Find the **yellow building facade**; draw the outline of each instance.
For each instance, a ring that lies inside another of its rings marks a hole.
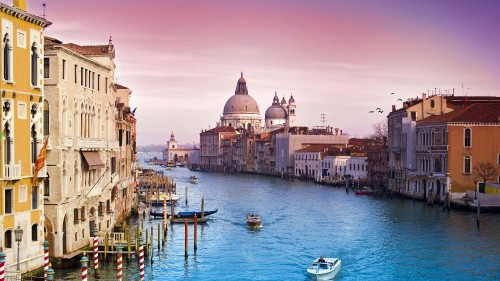
[[[0,2],[0,13],[1,21],[0,30],[2,38],[2,55],[0,56],[2,81],[0,85],[1,99],[2,104],[0,118],[2,127],[0,153],[2,161],[0,161],[0,242],[2,251],[6,256],[6,271],[12,271],[19,269],[23,273],[43,266],[44,219],[43,214],[43,184],[41,180],[46,176],[45,167],[38,172],[39,179],[33,183],[34,163],[45,141],[44,134],[43,103],[44,99],[43,86],[43,30],[51,23],[42,18],[31,14],[26,11],[26,0],[13,0],[13,7]],[[22,230],[21,240],[16,239],[15,229]]]

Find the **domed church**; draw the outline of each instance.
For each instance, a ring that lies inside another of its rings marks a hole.
[[[234,95],[229,98],[225,104],[223,113],[217,126],[239,128],[243,128],[249,131],[259,132],[272,130],[284,127],[285,125],[291,127],[295,126],[295,110],[297,108],[292,94],[287,102],[283,96],[281,103],[276,92],[271,106],[265,111],[265,121],[264,128],[261,127],[261,118],[258,104],[248,93],[246,81],[243,77],[243,72],[241,76],[238,80]]]
[[[246,81],[243,77],[243,72],[240,77],[235,90],[235,94],[228,99],[224,107],[223,113],[220,119],[220,126],[227,126],[237,128],[243,128],[250,131],[261,129],[261,118],[258,105],[254,99],[248,94],[248,90],[246,85]]]
[[[280,104],[280,102],[276,91],[274,96],[272,105],[266,110],[265,115],[265,124],[268,129],[273,130],[285,126],[285,124],[290,127],[295,126],[295,107],[296,109],[295,101],[292,94],[287,104],[284,96]]]

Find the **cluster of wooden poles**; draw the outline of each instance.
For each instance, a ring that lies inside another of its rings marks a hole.
[[[105,234],[105,240],[104,251],[99,251],[98,238],[98,229],[94,228],[93,262],[96,277],[98,278],[99,258],[99,254],[104,255],[104,261],[109,262],[109,256],[116,255],[117,273],[117,280],[122,281],[122,255],[126,252],[128,264],[131,260],[131,255],[134,251],[132,249],[133,247],[139,258],[139,268],[140,280],[143,281],[145,277],[144,266],[144,257],[152,259],[154,251],[154,228],[152,225],[149,233],[144,227],[144,219],[139,226],[135,227],[135,245],[132,245],[132,228],[125,232],[126,245],[119,244],[115,245],[108,245],[108,233]],[[158,251],[165,247],[167,235],[167,222],[166,203],[164,203],[164,210],[163,224],[158,222],[157,233],[157,245]],[[86,251],[81,259],[82,281],[87,281],[87,272],[89,265],[89,260],[86,256],[87,252]],[[185,257],[188,257],[188,223],[187,219],[184,223],[185,236],[184,234],[185,250]],[[197,227],[198,219],[195,214],[193,222],[194,224],[194,236],[193,238],[194,250],[196,253],[197,247]],[[122,227],[126,230],[126,224]],[[126,248],[124,253],[125,246]]]

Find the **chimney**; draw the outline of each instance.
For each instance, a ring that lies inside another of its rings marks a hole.
[[[335,135],[338,135],[339,129],[340,128],[335,128]]]
[[[425,101],[426,99],[426,95],[424,92],[422,95],[422,100]]]
[[[13,6],[22,10],[25,11],[27,10],[27,0],[13,0]]]
[[[394,105],[392,105],[392,112],[396,111],[396,106]]]

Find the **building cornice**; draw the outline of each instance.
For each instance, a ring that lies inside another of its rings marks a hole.
[[[102,64],[88,57],[70,49],[60,45],[45,45],[45,54],[46,56],[50,56],[50,54],[47,54],[47,51],[59,51],[57,50],[63,51],[70,55],[77,57],[82,60],[86,61],[94,65],[104,69],[108,71],[114,70],[110,67]]]
[[[52,23],[41,17],[37,16],[34,15],[15,7],[13,7],[3,3],[0,3],[0,11],[5,14],[10,15],[16,18],[18,18],[27,22],[35,24],[44,28],[50,26]]]

